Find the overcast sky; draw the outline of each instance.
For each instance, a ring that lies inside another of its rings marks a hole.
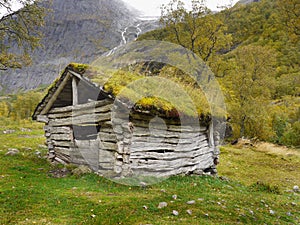
[[[159,16],[160,14],[160,7],[162,4],[166,4],[171,1],[169,0],[122,0],[125,2],[129,4],[133,7],[144,13],[145,15],[150,16]],[[234,4],[239,1],[237,0],[206,0],[207,5],[211,10],[216,11],[218,10],[218,6],[222,6],[227,5],[231,2]],[[181,0],[187,5],[191,4],[191,0]]]
[[[160,14],[160,7],[162,4],[166,4],[171,1],[169,0],[122,0],[143,13],[147,16],[159,16]],[[207,4],[208,7],[213,10],[216,11],[218,10],[218,6],[222,6],[230,4],[231,1],[233,5],[234,4],[239,1],[237,0],[206,0]],[[191,1],[192,0],[182,0],[186,5],[190,5]],[[0,17],[7,12],[0,9]],[[13,4],[13,8],[15,9],[19,8],[19,4]]]

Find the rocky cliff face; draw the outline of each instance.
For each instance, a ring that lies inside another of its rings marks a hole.
[[[241,0],[237,3],[244,4],[249,4],[254,2],[258,2],[261,0]]]
[[[42,29],[44,36],[42,43],[43,47],[36,49],[32,55],[33,61],[32,66],[18,70],[13,70],[5,71],[0,74],[0,91],[11,92],[35,88],[41,85],[48,85],[54,80],[65,66],[71,62],[90,63],[98,56],[120,44],[122,40],[121,34],[125,27],[138,22],[136,18],[135,13],[132,9],[128,9],[124,3],[120,0],[53,0],[51,7],[52,9],[46,19],[46,24]],[[50,2],[45,0],[44,5]]]

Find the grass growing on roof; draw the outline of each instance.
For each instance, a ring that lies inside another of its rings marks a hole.
[[[148,76],[134,72],[119,70],[112,74],[104,85],[104,90],[122,99],[122,98],[136,103],[136,107],[147,110],[151,109],[159,112],[163,112],[167,115],[173,115],[176,110],[178,113],[186,116],[195,118],[201,115],[210,115],[210,107],[201,89],[196,83],[197,82],[187,75],[179,77],[174,76],[175,71],[171,69],[162,71],[158,76]],[[92,79],[92,81],[96,82],[97,78]]]

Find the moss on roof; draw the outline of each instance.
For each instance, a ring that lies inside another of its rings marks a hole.
[[[148,76],[143,73],[141,74],[134,71],[129,71],[129,68],[121,70],[101,72],[101,69],[97,68],[90,68],[93,72],[93,77],[89,76],[89,80],[102,86],[105,91],[120,99],[127,101],[133,101],[136,108],[151,111],[159,112],[171,117],[178,117],[178,114],[191,117],[210,116],[210,108],[204,94],[201,89],[193,79],[187,75],[183,74],[179,76],[174,75],[177,73],[173,67],[167,67],[155,76]]]
[[[127,68],[120,70],[104,70],[104,69],[83,64],[71,63],[67,67],[62,73],[60,77],[50,86],[48,94],[43,101],[56,90],[62,80],[66,75],[69,70],[76,72],[83,76],[95,84],[103,88],[104,91],[125,102],[133,102],[135,109],[149,111],[166,117],[175,118],[181,118],[182,116],[195,118],[196,117],[207,121],[211,114],[209,104],[204,94],[201,89],[191,77],[182,73],[178,73],[174,67],[166,67],[161,70],[160,73],[153,76],[146,75],[146,73],[139,73],[134,70],[132,71]]]
[[[67,68],[68,68],[78,73],[83,74],[90,68],[90,66],[86,64],[72,63],[70,63]]]

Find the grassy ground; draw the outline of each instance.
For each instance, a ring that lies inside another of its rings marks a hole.
[[[35,154],[38,149],[44,155],[47,151],[41,146],[44,141],[42,130],[40,126],[24,124],[25,129],[10,127],[0,127],[0,224],[160,224],[300,224],[300,200],[299,195],[290,191],[294,185],[299,185],[300,179],[300,158],[297,151],[289,149],[289,154],[278,150],[273,152],[271,146],[260,146],[256,148],[245,148],[223,147],[219,172],[221,176],[226,176],[229,180],[207,177],[173,177],[158,184],[146,188],[125,186],[117,184],[92,174],[76,177],[71,175],[64,178],[55,178],[48,172],[57,168],[51,165],[44,159]],[[15,156],[4,156],[9,148],[16,148],[20,150],[20,154]],[[167,202],[168,206],[161,209],[156,208],[160,202]],[[8,134],[3,134],[3,130],[16,129],[16,133]],[[179,211],[178,217],[171,214],[173,210]],[[191,200],[195,200],[195,204],[186,204]],[[177,199],[173,199],[172,195],[177,195]],[[191,215],[187,213],[190,209]]]

